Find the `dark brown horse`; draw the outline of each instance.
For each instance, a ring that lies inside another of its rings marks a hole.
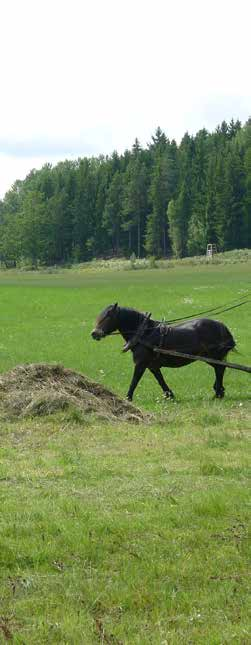
[[[92,339],[99,340],[118,330],[125,340],[132,352],[135,365],[133,377],[128,391],[127,398],[132,401],[134,391],[139,381],[147,368],[151,371],[161,387],[166,397],[173,398],[173,393],[164,380],[160,368],[165,367],[177,368],[192,363],[193,359],[162,354],[152,350],[153,346],[162,349],[175,350],[182,353],[197,356],[201,356],[222,361],[230,350],[235,347],[235,342],[230,332],[224,324],[218,321],[205,318],[195,319],[175,325],[164,324],[159,321],[152,320],[147,316],[137,310],[121,307],[116,303],[105,308],[97,318],[95,328],[92,332]],[[225,366],[213,365],[215,372],[214,390],[217,398],[224,398],[223,378]]]

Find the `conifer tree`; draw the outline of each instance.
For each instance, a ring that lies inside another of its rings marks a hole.
[[[22,206],[22,210],[18,218],[18,220],[21,242],[21,252],[24,257],[29,259],[34,267],[41,261],[46,243],[45,229],[46,213],[46,204],[43,196],[40,191],[30,190],[25,195]]]
[[[172,250],[177,256],[196,253],[204,253],[207,242],[216,242],[219,250],[224,250],[251,245],[251,117],[242,128],[240,121],[231,120],[229,124],[225,121],[211,134],[204,130],[199,131],[195,137],[185,134],[178,147],[158,126],[147,147],[143,148],[136,138],[131,150],[127,150],[120,156],[115,150],[111,156],[62,162],[53,167],[46,163],[41,170],[31,170],[25,180],[16,182],[6,194],[0,205],[0,253],[2,262],[19,262],[21,258],[35,265],[39,263],[52,264],[62,262],[87,260],[93,256],[135,252],[140,256],[145,249],[150,254],[163,257]]]
[[[207,183],[206,210],[205,215],[205,219],[206,235],[207,243],[217,244],[217,229],[216,206],[216,154],[212,152],[209,162],[208,170]]]
[[[227,209],[227,214],[225,223],[224,238],[224,249],[227,250],[235,248],[240,248],[244,243],[244,175],[243,160],[238,147],[231,145],[231,146],[225,160],[225,167],[227,191],[226,199]]]
[[[209,154],[209,145],[208,134],[206,130],[200,130],[196,136],[194,142],[195,146],[192,167],[192,183],[191,187],[192,203],[192,209],[191,218],[189,223],[188,236],[188,247],[189,253],[193,255],[205,252],[208,241],[207,239],[206,220],[206,205],[207,183],[208,162]]]
[[[148,206],[147,203],[148,199],[147,188],[147,174],[145,166],[140,160],[139,151],[134,150],[134,156],[128,165],[124,180],[123,218],[123,222],[122,226],[124,230],[128,231],[129,237],[128,246],[129,254],[133,251],[136,252],[139,258],[141,254],[142,241],[145,221]],[[133,237],[134,231],[136,231],[135,248],[133,246],[134,239]]]
[[[183,257],[187,255],[187,248],[188,228],[190,217],[190,210],[191,206],[190,201],[190,193],[186,182],[184,182],[180,190],[177,200],[171,200],[168,205],[167,216],[169,224],[169,233],[173,252],[176,257]]]
[[[111,241],[113,251],[117,256],[120,252],[121,238],[121,226],[123,214],[123,182],[121,174],[118,170],[114,174],[107,192],[107,196],[103,218],[103,225],[107,231]]]
[[[251,117],[244,128],[245,144],[244,168],[245,172],[245,185],[244,208],[244,239],[243,243],[244,247],[251,248]]]

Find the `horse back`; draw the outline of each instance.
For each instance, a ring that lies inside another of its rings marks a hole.
[[[213,319],[205,318],[199,318],[179,324],[174,328],[176,331],[176,337],[189,334],[191,338],[194,338],[195,343],[203,343],[204,346],[209,348],[212,347],[218,348],[222,347],[223,350],[229,351],[235,347],[235,341],[230,331],[224,323]]]

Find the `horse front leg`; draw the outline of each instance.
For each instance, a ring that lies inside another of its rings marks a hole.
[[[160,369],[158,368],[149,368],[151,372],[154,376],[162,389],[164,393],[166,398],[173,399],[174,399],[174,394],[165,381],[162,374]]]
[[[136,364],[134,371],[133,376],[127,395],[127,400],[132,401],[134,391],[136,388],[139,382],[145,371],[146,367],[144,363],[138,363],[140,364]]]

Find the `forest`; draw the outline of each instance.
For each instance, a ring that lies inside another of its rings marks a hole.
[[[137,138],[131,149],[120,155],[115,151],[112,155],[63,161],[54,166],[47,164],[38,170],[32,170],[24,180],[17,180],[0,203],[0,259],[2,266],[17,266],[27,262],[33,266],[77,263],[100,257],[127,256],[181,257],[204,254],[208,243],[215,243],[219,251],[251,247],[251,117],[243,126],[239,120],[228,123],[224,121],[211,134],[205,129],[199,130],[195,136],[185,133],[179,145],[171,139],[158,127],[147,146],[142,148]]]

